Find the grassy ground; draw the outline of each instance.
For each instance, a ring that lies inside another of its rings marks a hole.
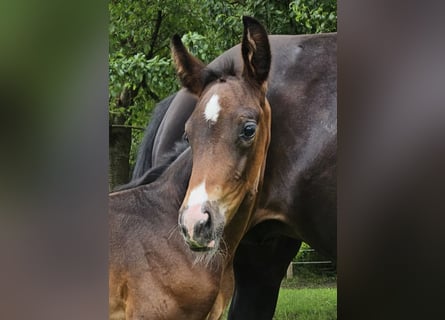
[[[296,319],[301,320],[332,320],[337,319],[337,314],[336,310],[337,302],[337,292],[336,288],[317,288],[295,289],[290,289],[282,288],[280,291],[278,302],[274,318],[272,319],[281,320],[292,320]]]
[[[293,278],[283,280],[278,299],[274,320],[333,320],[337,319],[337,300],[336,275],[314,275],[308,274],[300,274]],[[225,314],[223,320],[227,319]]]

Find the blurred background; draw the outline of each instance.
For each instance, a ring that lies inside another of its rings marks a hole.
[[[156,40],[157,46],[150,56],[150,42],[159,10],[178,24],[171,30],[184,36],[188,46],[206,62],[239,40],[240,11],[226,12],[224,8],[236,8],[238,1],[210,2],[201,12],[194,6],[200,2],[179,6],[184,2],[176,1],[172,7],[153,1],[153,10],[144,7],[143,2],[131,1],[128,6],[137,17],[143,9],[149,18],[140,27],[128,17],[115,20],[123,10],[117,2],[83,0],[72,2],[15,0],[0,2],[0,204],[1,300],[2,319],[106,319],[108,315],[107,207],[109,184],[109,125],[146,127],[155,99],[175,89],[176,84],[167,59],[168,29]],[[341,1],[337,3],[338,25],[338,104],[339,164],[338,191],[339,207],[338,230],[338,317],[342,319],[439,319],[443,317],[443,299],[445,256],[444,226],[445,100],[445,72],[444,3],[440,1]],[[123,90],[135,90],[133,81],[126,87],[125,70],[119,74],[119,62],[141,64],[140,70],[159,67],[159,75],[173,77],[162,87],[149,83],[154,98],[139,97],[122,111],[115,100]],[[271,33],[300,32],[290,1],[257,1],[257,11],[246,11],[241,14],[259,13],[258,19],[263,22]],[[124,37],[111,38],[110,33],[120,34],[126,21],[133,24],[130,31],[137,46],[142,42],[140,30],[147,41],[143,47],[132,52],[125,44],[117,45]],[[135,145],[140,129],[131,131],[131,145]],[[208,38],[213,40],[206,49],[203,41]],[[195,15],[205,20],[191,21]],[[211,15],[212,2],[217,15]],[[233,19],[218,18],[219,13]],[[190,22],[180,20],[186,14]],[[129,122],[132,117],[142,122]],[[119,46],[125,51],[119,56]]]

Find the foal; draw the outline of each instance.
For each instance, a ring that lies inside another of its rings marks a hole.
[[[205,319],[213,305],[218,292],[222,269],[221,257],[216,255],[209,266],[195,262],[204,254],[192,252],[185,244],[178,231],[177,222],[178,210],[186,190],[191,171],[191,153],[189,148],[157,179],[147,185],[110,194],[109,203],[109,295],[110,319]]]
[[[177,35],[172,40],[172,51],[182,85],[199,98],[196,108],[186,125],[186,133],[192,152],[188,151],[176,160],[159,179],[147,185],[110,195],[110,319],[133,319],[137,318],[158,319],[219,319],[233,292],[233,259],[236,248],[247,229],[262,184],[267,150],[269,145],[271,120],[270,107],[265,97],[267,79],[271,61],[270,48],[266,31],[255,19],[243,17],[244,31],[241,50],[244,64],[244,69],[241,77],[214,72],[188,53]],[[185,243],[177,231],[178,220]],[[200,259],[207,263],[194,263]]]
[[[269,72],[271,61],[270,47],[266,31],[258,21],[248,17],[243,17],[244,29],[241,50],[243,69],[241,76],[219,74],[205,67],[203,63],[189,54],[180,41],[178,37],[174,38],[172,51],[179,77],[184,87],[197,96],[198,100],[195,109],[185,124],[185,134],[193,152],[193,166],[188,188],[180,209],[179,222],[184,239],[192,250],[216,252],[219,248],[225,253],[221,289],[212,312],[212,318],[218,318],[233,293],[233,257],[240,240],[247,230],[250,219],[256,205],[258,193],[261,189],[270,137],[271,116],[270,107],[266,97],[266,82]]]

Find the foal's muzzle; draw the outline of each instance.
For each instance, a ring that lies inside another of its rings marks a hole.
[[[207,251],[217,249],[223,229],[223,217],[219,214],[219,210],[208,202],[201,204],[196,204],[189,207],[186,207],[181,210],[179,216],[179,224],[181,232],[190,249],[196,251]]]

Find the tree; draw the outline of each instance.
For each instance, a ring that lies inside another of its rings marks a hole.
[[[296,24],[297,32],[305,34],[327,32],[333,32],[337,30],[337,5],[336,0],[295,0],[290,3],[291,15],[295,20]]]
[[[168,39],[178,21],[174,19],[176,13],[185,16],[190,14],[185,6],[178,1],[158,1],[150,4],[144,1],[118,0],[113,0],[109,3],[110,19],[110,46],[109,50],[110,80],[109,112],[110,132],[109,150],[110,166],[110,188],[128,181],[130,168],[129,162],[132,140],[139,135],[134,133],[133,127],[145,127],[147,117],[156,102],[176,89],[177,85],[169,74],[173,74],[169,57],[169,46]]]

